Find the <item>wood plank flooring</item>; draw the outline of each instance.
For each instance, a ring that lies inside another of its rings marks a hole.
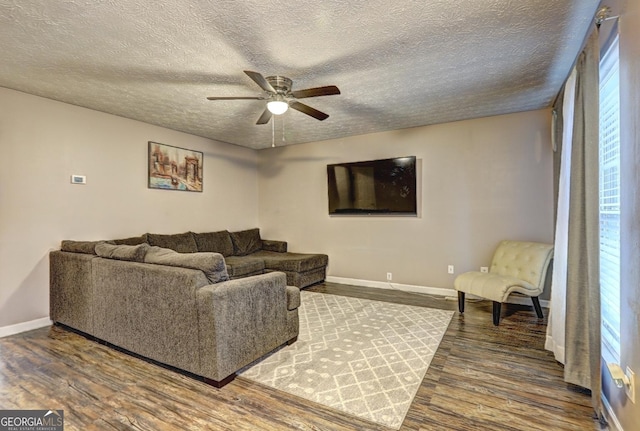
[[[355,418],[238,377],[220,390],[191,378],[107,347],[59,327],[50,327],[0,339],[0,409],[64,409],[66,430],[321,430],[333,431],[364,430],[388,431],[388,428]],[[468,302],[463,316],[456,312],[400,430],[472,431],[481,430],[600,430],[593,418],[589,395],[585,391],[563,382],[562,368],[544,348],[546,318],[540,323],[531,306],[503,305],[503,316],[499,328],[492,325],[491,302]],[[457,309],[456,302],[437,297],[396,291],[323,283],[307,289],[312,291],[451,310]]]

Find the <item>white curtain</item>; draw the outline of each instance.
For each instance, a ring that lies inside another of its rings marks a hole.
[[[563,126],[561,140],[558,146],[561,152],[561,161],[559,178],[557,207],[551,294],[550,299],[550,307],[545,348],[553,352],[556,360],[563,364],[565,363],[566,290],[567,282],[567,260],[569,213],[569,199],[572,141],[575,98],[576,69],[574,68],[565,84],[561,115]]]

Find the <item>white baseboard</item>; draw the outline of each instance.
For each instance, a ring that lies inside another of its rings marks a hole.
[[[49,326],[53,323],[48,316],[44,318],[38,319],[30,321],[2,327],[0,327],[0,338],[1,338],[37,329],[48,326]]]
[[[387,282],[374,281],[331,276],[327,276],[325,281],[340,284],[345,284],[366,287],[405,291],[449,297],[457,297],[456,291],[452,289],[439,288],[423,286],[411,285]]]
[[[332,283],[353,285],[357,286],[396,290],[441,296],[453,298],[457,298],[457,292],[453,289],[431,287],[387,282],[367,280],[330,276],[326,276],[326,281]],[[531,299],[525,296],[517,297],[512,295],[507,302],[509,303],[523,305],[532,305]],[[549,300],[540,300],[541,307],[549,308]],[[465,295],[469,299],[482,299],[482,298],[472,295]]]
[[[605,417],[611,430],[612,431],[624,431],[615,414],[610,404],[604,395],[601,397],[605,410]]]

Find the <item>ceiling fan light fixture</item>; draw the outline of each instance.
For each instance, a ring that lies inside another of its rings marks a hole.
[[[288,110],[289,106],[287,102],[283,100],[279,99],[274,100],[270,101],[267,104],[267,108],[272,114],[276,115],[280,115],[284,113]]]

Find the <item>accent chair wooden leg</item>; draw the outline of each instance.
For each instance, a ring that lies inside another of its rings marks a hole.
[[[496,326],[500,325],[499,324],[500,317],[501,313],[501,303],[496,301],[493,301],[493,324]]]
[[[458,292],[458,305],[459,311],[460,313],[464,313],[464,306],[465,296],[465,292],[459,291]]]
[[[531,297],[536,313],[538,318],[544,318],[541,306],[538,297]]]

